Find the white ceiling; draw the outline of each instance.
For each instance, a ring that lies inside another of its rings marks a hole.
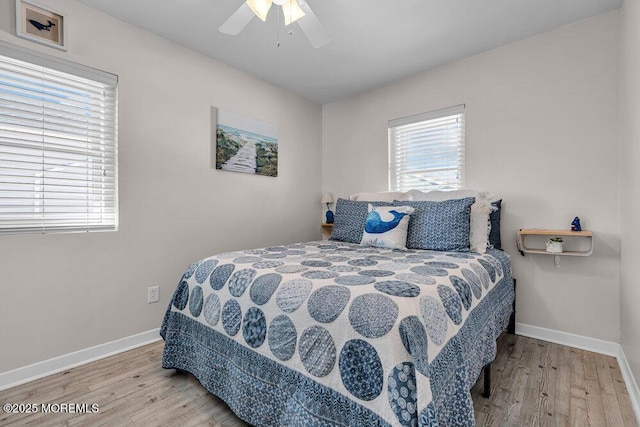
[[[331,38],[331,42],[322,48],[314,49],[294,22],[294,34],[289,35],[283,25],[280,29],[280,47],[276,47],[278,29],[275,6],[264,23],[255,17],[238,36],[230,36],[219,32],[218,28],[245,0],[77,0],[84,4],[221,61],[317,103],[323,104],[356,94],[423,71],[620,7],[623,0],[307,0]]]

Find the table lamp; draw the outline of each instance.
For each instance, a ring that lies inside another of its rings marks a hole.
[[[332,211],[330,209],[330,204],[334,202],[333,197],[331,193],[325,192],[322,197],[321,202],[322,204],[326,204],[327,206],[326,219],[326,223],[331,225],[334,221],[334,215]]]

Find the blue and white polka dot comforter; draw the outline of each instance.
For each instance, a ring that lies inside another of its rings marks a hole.
[[[216,255],[192,264],[182,277],[160,330],[165,342],[163,366],[192,372],[207,390],[223,399],[240,418],[259,426],[474,425],[474,411],[469,391],[477,379],[483,366],[495,358],[496,339],[508,323],[514,295],[508,256],[503,251],[491,250],[486,254],[381,249],[340,242],[319,241]]]

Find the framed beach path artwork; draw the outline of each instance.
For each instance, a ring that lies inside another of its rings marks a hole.
[[[212,108],[212,115],[217,117],[215,128],[215,169],[276,177],[278,173],[278,126],[255,119],[229,110]]]

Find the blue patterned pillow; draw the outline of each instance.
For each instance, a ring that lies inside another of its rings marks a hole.
[[[394,206],[409,206],[415,208],[410,220],[406,246],[411,249],[421,249],[447,251],[469,252],[470,243],[469,239],[471,206],[475,201],[473,197],[459,199],[447,200],[438,202],[430,201],[394,201]]]
[[[387,206],[375,207],[369,204],[369,211],[365,221],[363,235],[361,243],[363,245],[386,248],[406,250],[406,244],[409,221],[414,208],[406,206]]]
[[[336,203],[335,216],[333,228],[330,240],[336,240],[353,243],[361,243],[365,222],[368,212],[368,205],[379,206],[389,205],[389,202],[378,202],[356,201],[339,198]]]

